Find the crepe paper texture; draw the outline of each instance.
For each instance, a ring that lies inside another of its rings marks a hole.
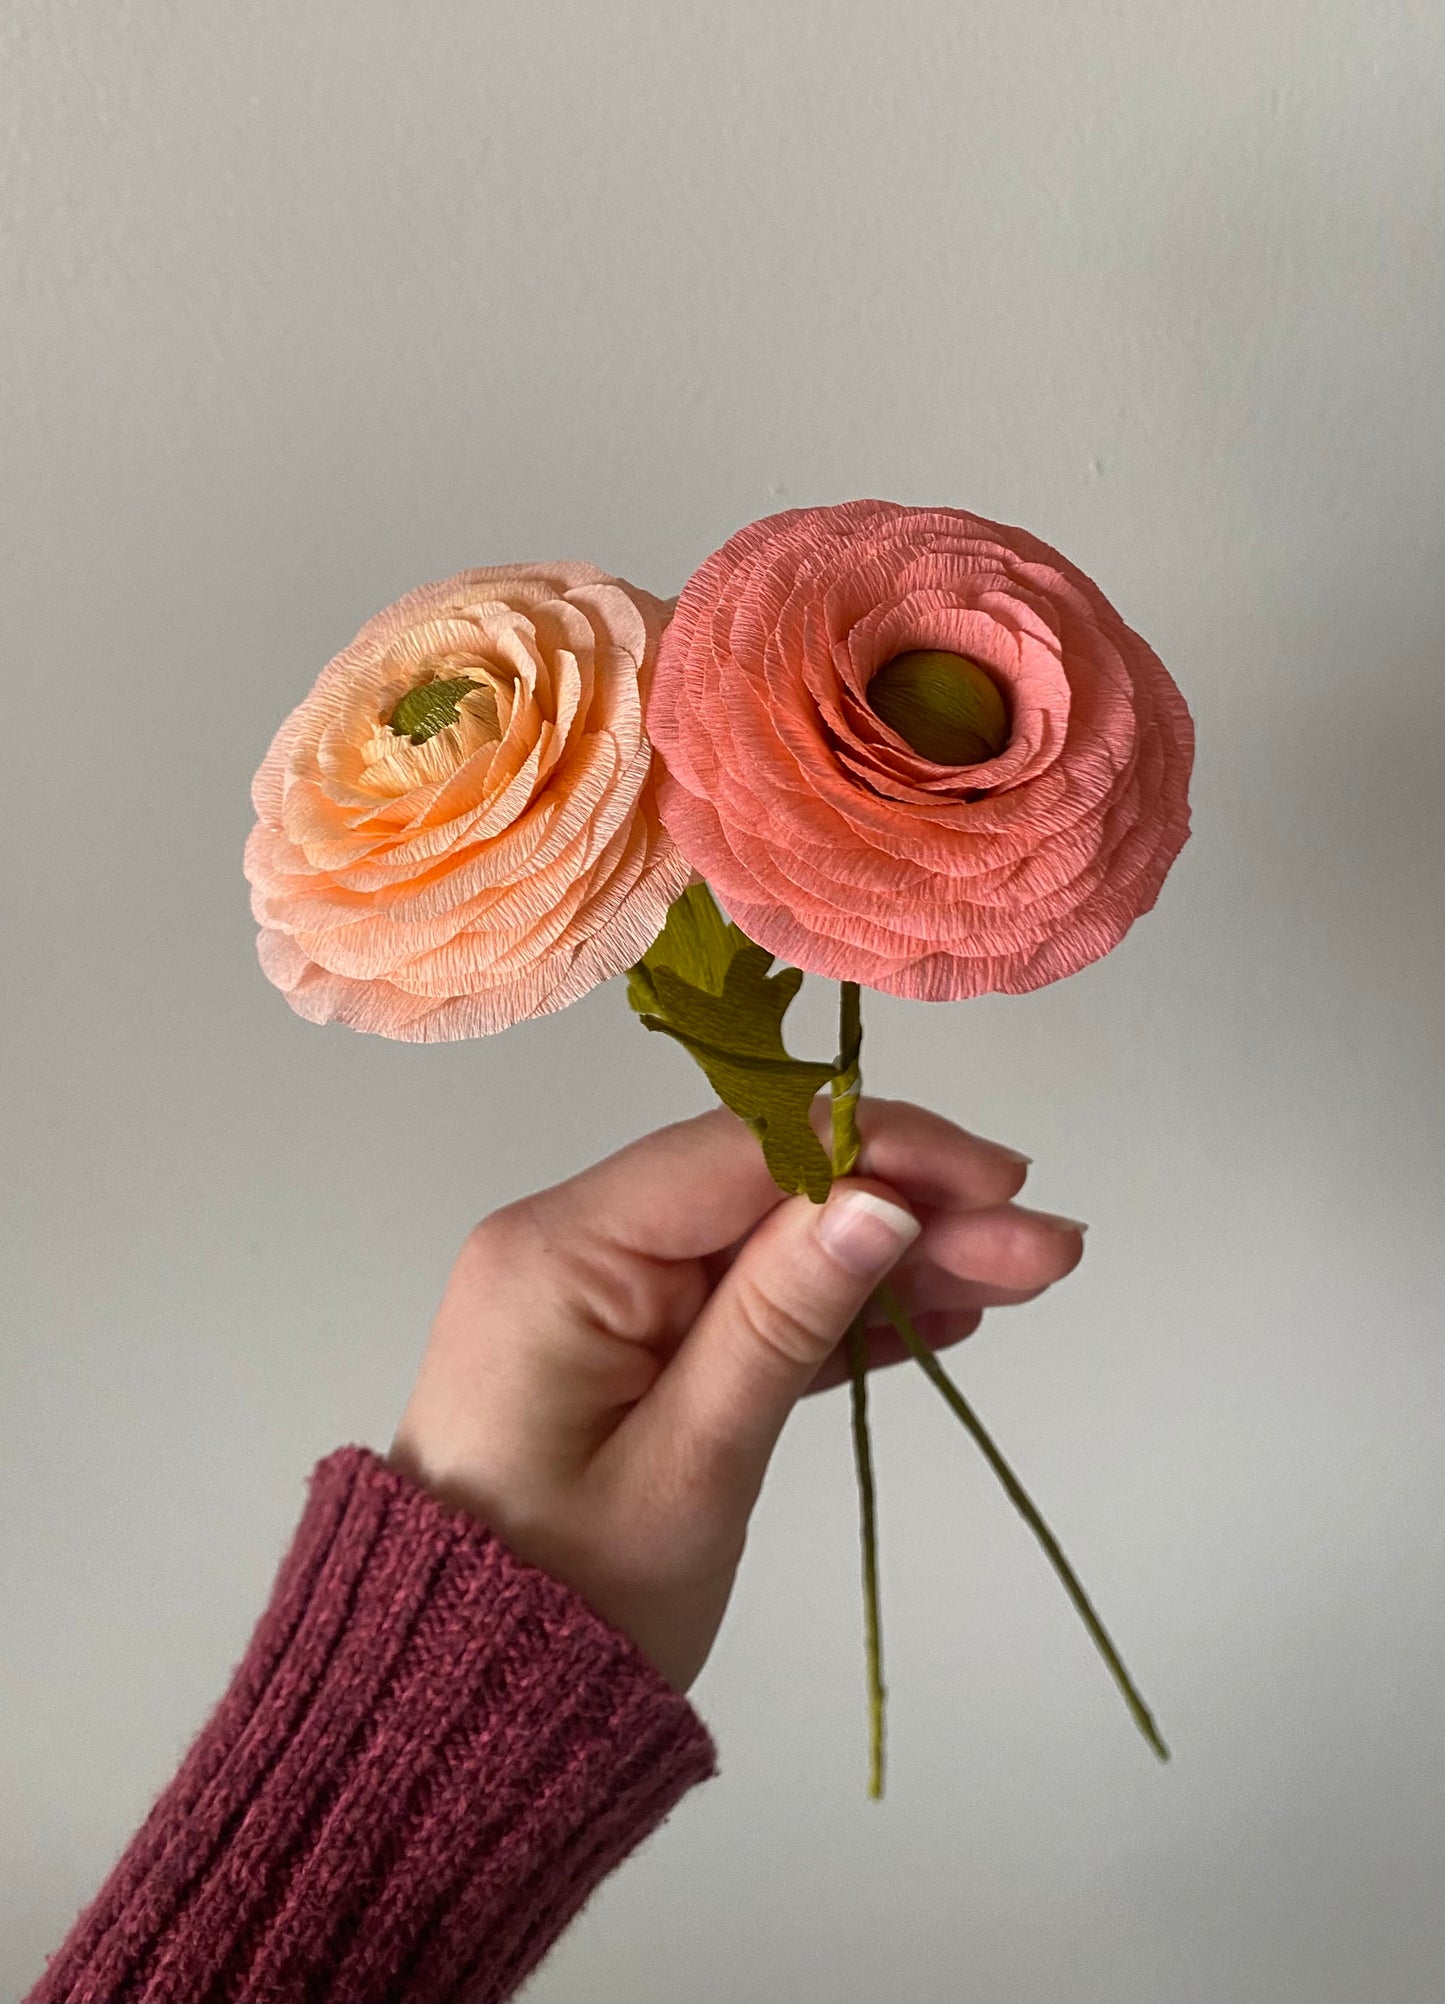
[[[1193,731],[1183,699],[1160,661],[1082,572],[1035,536],[962,511],[867,500],[774,515],[738,531],[687,582],[665,634],[649,706],[649,729],[667,770],[660,793],[664,823],[747,936],[804,971],[930,1002],[1032,990],[1073,973],[1112,949],[1155,898],[1186,837]],[[869,705],[869,680],[902,652],[944,650],[984,668],[1008,706],[1009,736],[1001,752],[972,764],[944,765],[916,748]]]
[[[281,726],[256,777],[247,862],[263,969],[301,1016],[412,1041],[479,1036],[558,1009],[627,969],[629,1001],[645,1026],[680,1045],[755,1135],[779,1189],[818,1201],[860,1162],[861,985],[929,1002],[1030,991],[1097,961],[1149,910],[1188,835],[1193,729],[1183,698],[1156,655],[1079,569],[1034,536],[963,511],[868,500],[782,513],[743,528],[705,562],[672,604],[582,562],[474,569],[413,592],[369,621]],[[1168,1758],[1154,1721],[1057,1541],[971,1407],[885,1286],[875,1303],[978,1447],[1053,1566],[1152,1750]],[[846,1335],[862,1552],[871,1796],[884,1789],[884,1681],[864,1316]],[[827,1060],[792,1056],[781,1027],[807,971],[839,981],[839,1049]],[[811,1114],[823,1088],[831,1095],[829,1146],[818,1139]]]
[[[655,764],[642,717],[667,604],[587,563],[565,562],[471,570],[414,591],[370,620],[281,726],[253,783],[256,820],[245,854],[263,969],[301,1016],[414,1042],[474,1037],[563,1007],[636,961],[655,937],[691,873],[658,818]]]

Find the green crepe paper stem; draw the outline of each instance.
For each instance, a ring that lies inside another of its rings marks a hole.
[[[866,1310],[851,1325],[845,1337],[850,1379],[852,1437],[858,1490],[869,1729],[868,1796],[874,1800],[882,1799],[885,1767],[885,1687],[883,1679],[876,1506],[868,1409]],[[830,1168],[834,1178],[850,1174],[859,1159],[862,1145],[855,1118],[860,1091],[861,999],[858,983],[840,983],[840,1045],[836,1071],[831,1082],[832,1143]]]
[[[1171,1757],[1151,1714],[1061,1547],[973,1409],[916,1330],[894,1291],[885,1282],[874,1295],[908,1350],[974,1440],[1014,1506],[1037,1539],[1119,1689],[1139,1731],[1162,1762]]]
[[[857,1126],[856,1116],[861,1087],[861,996],[859,983],[841,982],[839,1003],[840,1045],[836,1071],[831,1081],[832,1103],[832,1174],[834,1178],[851,1174],[861,1154],[861,1139]]]
[[[868,1418],[867,1344],[863,1317],[851,1324],[846,1337],[850,1376],[852,1434],[858,1488],[869,1725],[868,1798],[879,1801],[884,1793],[886,1688],[883,1679],[875,1489]]]

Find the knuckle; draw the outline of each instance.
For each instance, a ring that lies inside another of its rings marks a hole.
[[[1055,1250],[1026,1215],[1003,1211],[997,1232],[994,1264],[997,1269],[995,1284],[1016,1289],[1037,1285],[1054,1270]]]
[[[540,1243],[538,1225],[526,1202],[522,1201],[502,1207],[483,1218],[473,1227],[464,1244],[462,1257],[469,1266],[483,1270],[503,1269],[536,1252]]]
[[[819,1329],[804,1313],[780,1298],[751,1274],[738,1272],[736,1302],[740,1322],[758,1345],[791,1367],[815,1367],[831,1351],[835,1339]]]

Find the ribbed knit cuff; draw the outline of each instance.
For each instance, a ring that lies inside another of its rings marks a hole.
[[[440,1504],[367,1450],[352,1446],[321,1461],[269,1606],[223,1700],[110,1878],[32,1994],[31,2004],[441,2004],[441,1999],[486,2004],[509,1997],[596,1885],[715,1764],[711,1741],[694,1713],[637,1651],[561,1584],[516,1558],[478,1522]]]

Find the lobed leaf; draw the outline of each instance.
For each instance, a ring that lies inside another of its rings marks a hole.
[[[774,958],[723,917],[706,885],[693,884],[674,902],[662,933],[628,975],[629,1001],[647,1029],[667,1034],[686,1049],[703,1070],[718,1098],[747,1123],[759,1140],[769,1172],[781,1189],[823,1202],[832,1181],[829,1159],[808,1118],[812,1101],[834,1075],[834,1064],[796,1059],[785,1050],[781,1023],[804,978],[795,967],[770,974]]]

